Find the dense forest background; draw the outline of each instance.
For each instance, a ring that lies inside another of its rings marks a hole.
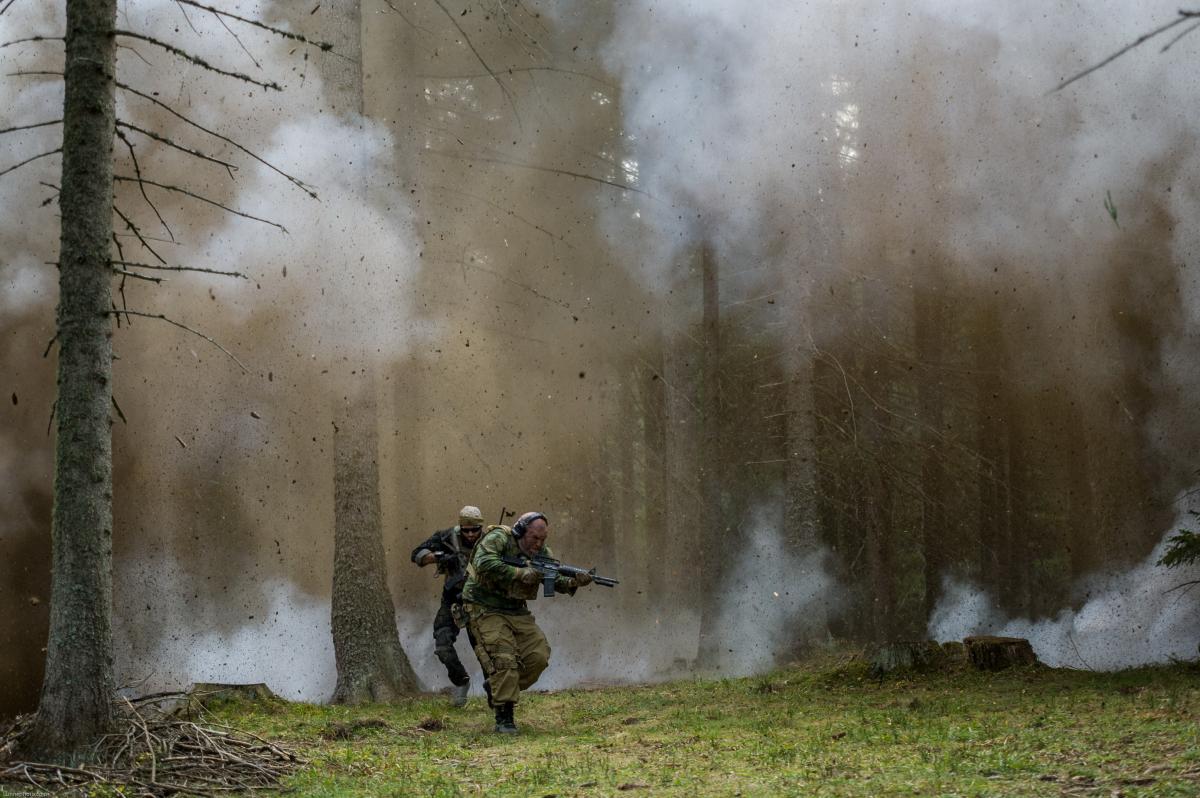
[[[258,16],[334,42],[333,54],[305,57],[164,2],[126,3],[125,22],[186,37],[203,53],[288,83],[277,110],[150,53],[121,52],[121,67],[160,81],[162,95],[260,148],[320,189],[320,203],[259,173],[204,174],[152,141],[139,143],[140,166],[188,179],[288,228],[288,234],[163,198],[166,232],[130,186],[119,197],[171,258],[246,271],[250,281],[183,280],[125,286],[129,307],[151,302],[217,337],[251,367],[249,375],[198,338],[138,320],[117,332],[116,395],[128,422],[115,427],[118,670],[127,683],[265,679],[288,695],[320,700],[333,688],[328,613],[333,524],[332,427],[349,406],[377,433],[385,540],[406,648],[431,687],[440,684],[427,628],[438,586],[408,563],[408,550],[465,504],[546,512],[559,556],[621,578],[619,588],[537,605],[557,651],[547,684],[660,678],[696,667],[748,671],[836,639],[879,641],[1020,618],[1065,623],[1071,647],[1038,652],[1064,665],[1114,665],[1194,653],[1200,614],[1195,598],[1159,600],[1169,578],[1130,578],[1185,516],[1196,467],[1197,146],[1192,42],[1164,56],[1137,52],[1102,78],[1047,96],[1047,90],[1174,10],[1104,2],[1084,19],[1068,4],[912,4],[906,12],[869,2],[782,8],[763,3],[341,1],[317,4],[249,3]],[[0,350],[5,378],[0,451],[0,713],[30,709],[37,697],[48,591],[53,363],[41,355],[53,333],[53,217],[51,164],[1,181]],[[8,77],[0,91],[13,120],[44,116],[62,100],[50,78]],[[5,40],[61,25],[44,4],[24,3],[0,19]],[[56,51],[33,43],[6,50],[6,65],[53,68]],[[127,101],[123,111],[188,137],[177,118]],[[36,133],[0,141],[5,164],[36,151]],[[1125,589],[1156,587],[1146,602]]]

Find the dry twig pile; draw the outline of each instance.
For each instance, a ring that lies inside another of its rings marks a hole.
[[[119,789],[128,796],[212,795],[278,788],[281,779],[306,763],[291,750],[252,734],[200,718],[192,718],[193,711],[203,712],[186,694],[174,693],[129,700],[121,698],[118,715],[119,732],[105,736],[97,745],[92,763],[71,767],[29,762],[4,762],[33,716],[21,717],[0,741],[0,783],[75,794],[85,794],[99,785]]]

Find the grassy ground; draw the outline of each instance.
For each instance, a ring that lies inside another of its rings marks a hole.
[[[737,796],[1009,795],[1200,796],[1200,668],[1181,666],[1102,674],[1075,671],[1023,670],[989,675],[968,670],[874,681],[859,663],[786,669],[764,677],[526,695],[518,707],[519,737],[499,737],[482,699],[455,710],[441,697],[422,698],[397,706],[349,708],[302,705],[225,706],[217,711],[225,722],[297,745],[312,762],[289,782],[298,796],[431,796]]]

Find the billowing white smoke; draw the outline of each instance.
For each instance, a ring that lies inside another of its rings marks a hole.
[[[1164,552],[1170,532],[1146,559],[1125,573],[1092,580],[1079,586],[1087,597],[1080,609],[1063,609],[1055,618],[1034,620],[1007,618],[984,591],[963,582],[946,580],[944,596],[930,619],[929,635],[938,641],[959,640],[974,633],[1028,638],[1040,660],[1052,666],[1112,670],[1179,659],[1195,659],[1200,638],[1200,591],[1175,587],[1200,578],[1200,566],[1168,569],[1155,564]]]
[[[123,659],[118,666],[120,682],[137,693],[187,689],[193,683],[263,683],[288,700],[322,703],[332,695],[336,681],[335,657],[330,629],[331,606],[327,598],[314,598],[286,579],[271,579],[260,585],[234,585],[231,603],[246,607],[246,614],[233,624],[224,611],[218,619],[182,596],[155,609],[130,608],[116,617],[117,639],[127,639],[141,633],[136,627],[150,623],[169,631],[138,652],[137,660]],[[435,688],[445,682],[444,669],[434,655],[429,618],[412,612],[397,616],[401,642],[422,682]],[[127,565],[129,578],[138,577],[149,592],[161,586],[168,589],[193,582],[194,564],[171,561],[144,561]],[[459,651],[468,664],[474,660],[464,638]]]
[[[155,641],[154,648],[141,654],[143,673],[126,668],[123,678],[143,690],[183,688],[194,682],[266,682],[274,691],[291,700],[324,701],[331,695],[337,677],[329,627],[329,601],[312,599],[287,581],[273,580],[265,585],[235,587],[249,614],[240,623],[222,628],[204,624],[203,615],[176,603],[165,616],[129,616],[135,624],[155,623],[175,632]],[[596,586],[582,590],[573,598],[542,599],[531,605],[552,646],[551,664],[535,689],[552,690],[589,685],[646,683],[684,676],[693,670],[701,617],[694,608],[653,601],[649,610],[633,613],[619,608],[620,593]],[[723,645],[717,666],[726,675],[746,675],[774,668],[794,652],[797,642],[824,635],[826,622],[838,609],[834,580],[824,569],[827,552],[816,551],[800,556],[790,551],[776,528],[760,519],[754,523],[720,593],[726,597],[716,624]],[[435,608],[431,603],[425,610],[397,614],[402,644],[423,684],[431,690],[447,685],[444,668],[434,655],[430,624]],[[130,569],[144,575],[150,585],[188,583],[187,568],[178,564],[154,563]],[[473,692],[480,693],[479,667],[464,635],[457,641],[460,658],[474,675]],[[637,585],[623,584],[616,589],[634,590]]]
[[[828,555],[822,549],[799,555],[790,550],[776,527],[760,516],[747,525],[745,544],[728,555],[736,560],[722,584],[705,586],[723,597],[714,632],[722,642],[716,667],[726,675],[746,675],[776,667],[796,652],[797,644],[825,634],[827,621],[838,609],[834,580],[823,567]],[[650,601],[652,609],[643,613],[613,612],[612,597],[602,588],[588,588],[567,605],[535,606],[555,649],[552,666],[538,686],[553,689],[581,683],[641,683],[688,674],[694,665],[701,619],[695,608]]]
[[[808,641],[827,633],[827,621],[838,608],[836,584],[823,565],[830,555],[823,547],[800,556],[790,552],[778,530],[761,522],[753,524],[735,567],[721,586],[724,602],[718,623],[721,642],[720,665],[723,671],[741,675],[765,670],[777,665],[783,657],[795,652],[798,641]]]

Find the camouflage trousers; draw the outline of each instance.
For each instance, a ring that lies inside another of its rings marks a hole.
[[[469,675],[460,660],[455,648],[455,643],[459,633],[459,629],[454,620],[450,604],[443,601],[435,617],[433,624],[433,633],[435,644],[435,654],[446,668],[448,676],[452,684],[456,686],[466,684],[469,680]]]
[[[488,610],[478,605],[464,604],[474,639],[476,653],[489,684],[493,703],[499,704],[519,701],[519,692],[533,685],[548,665],[551,650],[547,640],[531,614],[513,615]]]

